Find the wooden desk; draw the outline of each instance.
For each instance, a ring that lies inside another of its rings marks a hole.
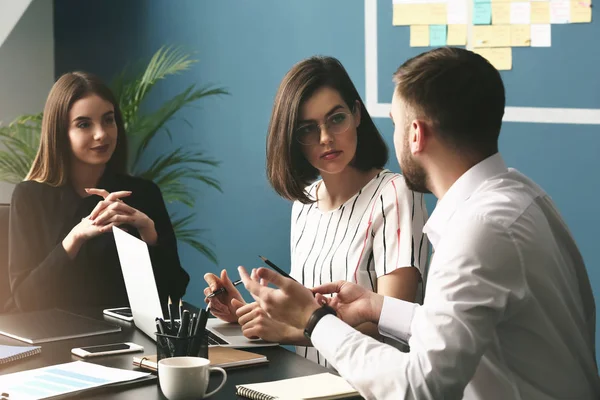
[[[121,326],[122,331],[118,333],[48,343],[42,344],[42,352],[38,355],[0,367],[0,375],[74,361],[82,359],[71,354],[71,349],[77,347],[124,342],[133,342],[143,346],[145,355],[156,354],[156,343],[136,328],[133,324],[103,316],[101,310],[88,311],[80,313],[99,319],[103,319],[117,325]],[[235,396],[235,385],[240,384],[282,379],[327,372],[326,369],[291,352],[281,347],[266,347],[249,350],[267,356],[269,363],[264,365],[228,370],[228,379],[224,387],[210,399],[224,399],[243,398]],[[142,399],[146,400],[159,399],[165,399],[161,392],[157,382],[139,386],[129,387],[125,386],[93,394],[68,397],[70,398],[99,400],[102,399],[125,400]],[[123,355],[91,358],[88,361],[110,367],[134,370],[132,363],[133,356],[140,353],[131,353]],[[0,335],[0,344],[11,345],[28,345],[26,344]],[[212,377],[209,390],[213,389],[220,380],[220,373]]]

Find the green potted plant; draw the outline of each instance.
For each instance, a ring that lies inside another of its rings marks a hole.
[[[166,125],[182,108],[194,104],[199,100],[210,96],[228,94],[223,88],[210,86],[198,87],[193,84],[185,88],[182,92],[163,102],[159,108],[150,112],[143,112],[142,107],[148,95],[158,82],[170,76],[179,74],[190,69],[197,60],[193,59],[191,54],[178,47],[169,46],[160,48],[143,68],[125,68],[113,83],[112,88],[122,111],[129,143],[129,170],[131,174],[152,180],[160,186],[166,203],[181,203],[193,209],[195,202],[195,196],[189,185],[193,182],[200,182],[221,191],[220,183],[210,175],[209,170],[217,166],[218,162],[208,157],[195,145],[180,145],[151,159],[146,151],[153,140],[166,134],[171,140],[174,135]],[[17,183],[23,180],[27,174],[38,149],[41,129],[42,113],[38,114],[20,116],[7,126],[0,126],[0,152],[0,182]],[[191,246],[216,264],[218,259],[211,247],[200,240],[202,230],[190,227],[196,215],[191,211],[182,217],[171,213],[171,218],[178,240]]]

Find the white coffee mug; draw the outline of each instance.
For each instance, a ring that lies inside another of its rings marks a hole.
[[[210,360],[198,357],[174,357],[160,360],[158,363],[158,372],[161,389],[167,399],[172,400],[185,400],[209,397],[221,389],[227,380],[227,374],[224,369],[217,367],[210,367]],[[223,379],[219,386],[210,393],[205,393],[208,387],[210,375],[210,371],[220,371],[223,375]]]

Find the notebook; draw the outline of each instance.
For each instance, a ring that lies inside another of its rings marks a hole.
[[[0,334],[28,343],[33,344],[111,333],[120,331],[121,327],[102,321],[82,316],[65,311],[56,309],[24,313],[20,313],[0,315]]]
[[[270,400],[283,399],[306,400],[318,400],[341,399],[359,396],[359,393],[347,382],[341,377],[328,373],[320,374],[269,382],[253,384],[236,385],[236,394],[245,397],[255,400]]]
[[[0,345],[0,365],[15,361],[37,354],[41,353],[41,347],[37,346],[29,346],[25,347],[21,346],[14,346]]]
[[[268,363],[268,359],[263,355],[227,347],[209,347],[209,358],[211,366],[226,368],[231,368],[254,365]],[[133,364],[138,367],[152,371],[157,371],[157,356],[155,355],[146,356],[142,355],[133,356]]]

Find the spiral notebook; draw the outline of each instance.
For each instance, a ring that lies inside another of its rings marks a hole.
[[[306,400],[317,400],[344,399],[359,396],[359,393],[347,382],[341,377],[328,373],[320,374],[263,383],[239,385],[236,386],[236,394],[254,400],[270,400],[283,399]]]
[[[37,346],[14,346],[0,345],[0,365],[8,363],[15,361],[37,354],[41,353],[41,347]]]

